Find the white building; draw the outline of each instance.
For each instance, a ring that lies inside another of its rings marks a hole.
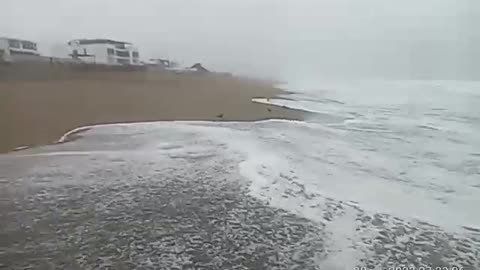
[[[106,39],[79,39],[68,42],[71,53],[70,55],[75,59],[79,59],[87,63],[91,63],[111,65],[140,65],[138,49],[132,44],[128,42],[117,41]]]
[[[15,61],[21,61],[42,60],[44,57],[40,57],[37,48],[37,43],[30,41],[10,38],[0,37],[0,61],[12,62]]]

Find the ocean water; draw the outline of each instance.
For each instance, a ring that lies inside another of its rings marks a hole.
[[[211,269],[351,269],[359,266],[368,269],[403,266],[462,267],[466,269],[480,269],[480,83],[451,81],[376,81],[289,83],[281,86],[292,92],[277,99],[258,99],[254,102],[275,104],[312,112],[305,121],[272,120],[256,122],[162,122],[98,126],[86,131],[80,140],[0,156],[1,197],[10,199],[1,206],[9,210],[2,232],[19,234],[24,227],[35,232],[38,220],[69,220],[68,226],[58,221],[56,231],[67,232],[70,237],[38,240],[32,243],[27,239],[22,245],[0,244],[0,261],[24,267],[1,256],[16,254],[27,246],[32,250],[41,246],[49,251],[43,258],[60,254],[51,241],[67,246],[75,246],[75,260],[80,266],[102,265],[115,267],[127,252],[131,268],[186,265]],[[101,238],[111,245],[108,252],[92,243]],[[122,230],[115,227],[106,230],[111,218],[124,223]],[[74,214],[86,222],[71,225]],[[161,227],[163,233],[151,233]],[[103,258],[100,263],[91,256]],[[39,263],[30,256],[31,263]]]
[[[294,133],[288,138],[293,142],[295,138],[303,143],[294,152],[304,155],[302,162],[312,162],[317,165],[309,167],[314,175],[322,175],[323,180],[315,184],[322,185],[320,189],[344,200],[361,201],[364,207],[408,218],[417,218],[453,229],[463,226],[480,227],[480,213],[476,210],[480,197],[480,108],[480,83],[472,82],[430,81],[361,81],[341,84],[321,84],[313,88],[287,85],[287,89],[300,89],[301,93],[285,96],[286,100],[257,100],[257,102],[270,103],[316,112],[304,123],[300,124],[306,131],[299,134]]]

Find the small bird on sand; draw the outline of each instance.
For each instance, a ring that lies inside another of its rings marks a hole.
[[[218,118],[223,118],[224,114],[223,113],[216,116]]]

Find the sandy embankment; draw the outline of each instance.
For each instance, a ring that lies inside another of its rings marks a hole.
[[[250,102],[253,97],[273,97],[282,92],[267,83],[232,78],[194,75],[178,75],[167,73],[123,72],[102,72],[100,73],[87,73],[75,78],[37,81],[0,81],[0,152],[6,152],[23,145],[28,146],[46,144],[56,141],[68,131],[81,126],[110,123],[169,120],[205,120],[250,121],[274,118],[303,119],[303,112]]]

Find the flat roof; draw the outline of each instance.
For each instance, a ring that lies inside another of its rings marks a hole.
[[[28,40],[15,38],[5,37],[0,37],[0,39],[13,40],[23,42],[27,42],[36,43],[36,42]]]
[[[116,45],[131,44],[130,42],[119,41],[108,39],[76,39],[68,42],[68,44],[71,44],[73,42],[77,42],[81,45],[98,44],[112,44]]]

